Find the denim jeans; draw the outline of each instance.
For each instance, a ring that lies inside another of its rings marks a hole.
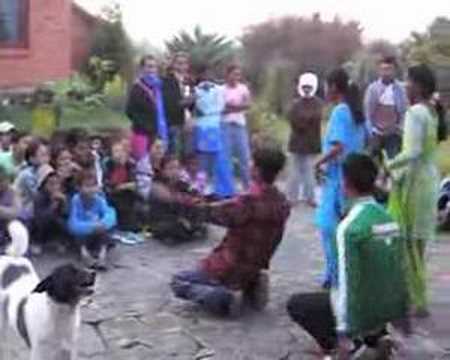
[[[313,163],[315,156],[316,155],[291,153],[291,165],[288,185],[287,196],[290,201],[294,202],[299,200],[299,193],[300,185],[303,185],[303,199],[309,201],[315,201],[315,185]]]
[[[200,270],[199,270],[181,272],[172,277],[171,288],[174,294],[178,298],[194,302],[202,306],[208,311],[218,315],[226,315],[233,300],[233,292],[215,280],[210,278],[206,273]]]
[[[224,139],[225,150],[231,161],[235,158],[238,160],[241,180],[245,189],[248,189],[250,185],[250,167],[251,155],[249,137],[247,127],[237,124],[224,122],[222,124]]]

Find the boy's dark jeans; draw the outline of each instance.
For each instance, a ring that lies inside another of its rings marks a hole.
[[[70,237],[66,225],[67,221],[65,218],[56,216],[46,219],[39,219],[39,221],[35,221],[33,228],[34,233],[32,235],[32,239],[34,243],[43,246],[49,244],[50,242],[54,242],[66,245]]]
[[[292,320],[305,330],[309,334],[313,337],[325,353],[329,353],[336,349],[338,345],[338,337],[335,329],[336,327],[335,319],[331,305],[329,293],[308,293],[306,294],[297,294],[291,297],[287,305],[287,310]],[[387,334],[386,330],[382,329],[381,331],[372,336],[365,337],[362,341],[355,341],[356,346],[360,345],[363,343],[370,347],[376,347],[379,339]]]
[[[210,312],[219,315],[226,315],[233,300],[233,295],[232,291],[215,280],[210,277],[204,272],[200,270],[196,270],[194,271],[186,271],[178,273],[173,277],[170,285],[173,292],[177,298],[192,301],[200,305]]]

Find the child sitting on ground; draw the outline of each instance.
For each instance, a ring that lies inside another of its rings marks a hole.
[[[157,176],[159,175],[161,168],[161,164],[166,152],[165,149],[164,143],[160,138],[156,139],[151,147],[150,152],[150,160],[152,167],[154,175]]]
[[[0,254],[3,253],[5,248],[8,244],[8,239],[9,235],[7,229],[9,223],[14,220],[18,218],[20,208],[19,204],[19,200],[14,190],[10,184],[10,178],[4,168],[0,166]]]
[[[134,172],[135,166],[124,146],[123,142],[120,140],[112,144],[111,149],[111,157],[105,161],[104,169],[104,182],[106,194],[111,205],[116,209],[118,217],[118,229],[122,231],[129,231],[134,232],[138,231],[135,209],[136,201],[136,184]]]
[[[72,154],[68,148],[63,145],[59,145],[52,148],[51,164],[54,168],[59,177],[61,185],[62,192],[70,199],[75,193],[77,189],[78,178],[81,172],[81,168],[74,162]]]
[[[57,173],[49,165],[40,169],[38,175],[38,193],[34,201],[33,237],[39,246],[45,246],[51,243],[56,246],[56,250],[60,253],[65,253],[69,238],[67,229],[68,207],[67,197],[63,192],[61,186],[61,180]]]
[[[190,216],[181,210],[181,207],[176,204],[170,204],[153,196],[150,203],[150,230],[155,238],[167,244],[172,245],[189,241],[204,235],[204,230],[193,214]],[[189,184],[180,181],[180,164],[176,157],[172,155],[166,155],[161,162],[161,168],[159,174],[155,176],[154,181],[164,185],[170,192],[177,193],[189,193]],[[197,200],[201,201],[200,196]]]
[[[32,224],[34,213],[33,207],[35,198],[38,192],[38,172],[40,168],[49,164],[50,160],[48,149],[46,145],[39,141],[34,140],[28,147],[25,153],[25,160],[27,164],[19,173],[15,181],[14,185],[19,197],[21,206],[20,215],[20,219],[24,222],[26,226],[30,228]],[[33,242],[31,243],[30,249],[33,255],[40,255],[42,251],[41,247]]]
[[[282,239],[290,208],[288,201],[275,185],[275,180],[285,164],[285,156],[279,147],[266,145],[254,151],[252,175],[255,185],[249,193],[241,195],[231,200],[209,204],[196,204],[196,200],[191,197],[178,194],[165,194],[160,192],[159,184],[154,187],[159,191],[158,196],[185,206],[192,212],[198,212],[209,222],[226,227],[228,230],[222,242],[204,259],[200,262],[194,271],[181,272],[173,277],[171,287],[176,297],[196,302],[215,314],[226,315],[236,315],[241,306],[241,294],[247,303],[257,309],[262,310],[268,302],[268,273],[271,259]]]
[[[6,171],[11,178],[15,178],[22,168],[26,166],[25,160],[25,152],[28,146],[32,141],[32,137],[24,133],[15,132],[12,138],[11,142],[11,146],[12,150],[10,152],[0,151],[0,166],[3,166]]]
[[[197,193],[200,195],[206,196],[209,194],[208,187],[208,176],[204,171],[200,170],[199,161],[195,154],[190,154],[185,157],[184,162],[184,167],[181,171],[181,176],[180,174],[181,181],[185,182],[189,187],[189,191]]]
[[[292,319],[297,323],[316,340],[327,359],[334,359],[333,355],[337,351],[337,359],[353,359],[352,355],[361,354],[361,358],[380,359],[387,360],[391,358],[391,344],[386,327],[387,323],[405,318],[407,314],[408,295],[406,289],[402,249],[404,244],[400,237],[400,229],[382,205],[378,204],[373,196],[378,169],[369,156],[357,154],[350,154],[343,164],[344,190],[347,199],[351,201],[352,207],[347,215],[338,226],[336,241],[336,257],[339,261],[338,266],[338,278],[331,288],[331,294],[325,293],[299,294],[292,297],[288,305],[288,311]]]
[[[117,219],[115,209],[109,206],[98,185],[96,174],[91,171],[86,171],[82,173],[80,180],[80,191],[71,200],[68,225],[69,231],[79,245],[82,260],[86,266],[102,270],[107,270],[107,252],[109,247],[113,245],[111,233],[117,223]]]

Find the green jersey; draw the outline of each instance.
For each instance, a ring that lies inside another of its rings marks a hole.
[[[354,205],[347,216],[338,226],[337,235],[338,283],[337,288],[332,289],[332,298],[338,332],[352,336],[362,335],[377,329],[389,322],[404,317],[407,310],[407,297],[402,250],[402,240],[400,234],[399,227],[382,206],[378,204],[371,198],[362,198]]]

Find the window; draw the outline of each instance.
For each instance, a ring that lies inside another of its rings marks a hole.
[[[28,24],[29,20],[28,16],[29,4],[29,0],[0,0],[0,48],[28,48]]]

